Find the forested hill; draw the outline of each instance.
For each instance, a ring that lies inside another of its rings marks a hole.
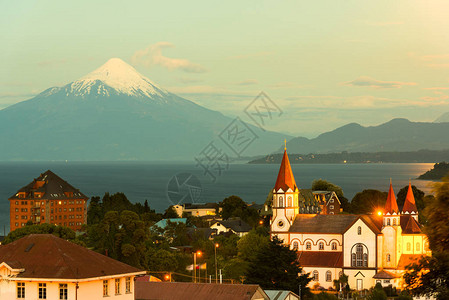
[[[418,177],[418,179],[431,180],[437,180],[441,179],[446,176],[449,176],[449,163],[443,162],[439,162],[441,163],[436,163],[432,169],[423,174]]]
[[[405,152],[376,152],[372,153],[368,152],[346,152],[323,154],[289,154],[289,159],[292,164],[334,163],[434,163],[437,161],[449,161],[449,149],[445,150],[424,150]],[[282,159],[282,154],[273,154],[250,161],[249,164],[279,164]]]

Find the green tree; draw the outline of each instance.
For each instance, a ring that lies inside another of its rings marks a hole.
[[[26,236],[30,234],[52,234],[58,237],[62,238],[66,240],[75,241],[76,235],[74,231],[68,227],[58,226],[52,224],[42,223],[44,224],[28,225],[24,227],[19,228],[9,233],[4,239],[3,244],[7,244]]]
[[[417,208],[420,212],[424,209],[425,205],[424,200],[425,193],[416,187],[416,186],[412,185],[412,190],[415,200]],[[400,189],[398,193],[397,194],[397,202],[399,209],[403,209],[402,208],[404,204],[405,200],[408,190],[408,185]]]
[[[166,210],[163,216],[164,218],[165,219],[178,218],[180,217],[176,211],[173,206],[169,206]]]
[[[146,264],[147,268],[151,271],[162,271],[173,272],[177,270],[179,264],[176,255],[172,252],[168,251],[164,249],[159,249],[151,248],[145,253]]]
[[[324,292],[322,292],[313,296],[313,300],[336,300],[338,299],[335,295]]]
[[[302,269],[299,264],[296,251],[290,250],[288,246],[283,245],[281,241],[275,237],[266,245],[259,248],[254,260],[250,262],[245,283],[251,283],[258,284],[265,289],[283,289],[297,291],[299,286],[301,286],[301,290],[303,295],[309,292],[307,285],[311,279],[308,274],[298,275],[302,273]]]
[[[100,223],[104,215],[102,204],[100,198],[101,197],[95,196],[97,197],[92,197],[90,201],[87,213],[87,224],[91,225],[92,224],[96,224]]]
[[[350,205],[349,201],[344,195],[342,188],[328,181],[321,179],[317,180],[312,181],[312,190],[315,191],[334,191],[339,199],[341,204],[341,208],[345,211],[349,211],[350,209]]]
[[[353,198],[351,202],[350,212],[357,214],[367,214],[376,213],[380,207],[382,210],[385,206],[386,201],[388,193],[372,189],[368,189],[356,194]]]
[[[234,195],[226,198],[221,202],[219,204],[219,208],[221,208],[221,212],[218,212],[224,220],[226,220],[232,217],[237,217],[248,223],[249,225],[253,227],[257,225],[260,219],[260,217],[256,209],[250,206],[239,197]]]

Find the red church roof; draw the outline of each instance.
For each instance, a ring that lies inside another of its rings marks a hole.
[[[414,212],[417,213],[418,211],[415,203],[415,199],[413,193],[412,187],[411,186],[411,182],[409,182],[409,186],[404,204],[402,211],[402,212],[406,212],[410,213]]]
[[[396,199],[392,186],[391,179],[390,181],[390,185],[386,203],[385,206],[385,213],[389,213],[392,214],[393,212],[398,213],[399,211]]]
[[[297,188],[296,184],[288,157],[286,149],[285,149],[278,175],[274,189],[277,191],[281,188],[283,191],[287,191],[290,187],[294,192]]]

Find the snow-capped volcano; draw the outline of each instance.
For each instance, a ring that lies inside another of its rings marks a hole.
[[[129,96],[146,97],[153,98],[154,96],[161,97],[169,93],[154,83],[149,79],[137,71],[131,66],[118,58],[110,58],[105,64],[81,78],[69,84],[62,88],[68,94],[79,96],[84,96],[88,94],[92,95],[93,94],[108,96],[112,93],[117,94],[125,94]]]

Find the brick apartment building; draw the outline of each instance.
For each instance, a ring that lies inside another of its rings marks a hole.
[[[35,179],[30,183],[19,190],[9,199],[10,203],[10,230],[12,231],[25,226],[30,220],[33,224],[48,223],[68,227],[76,231],[80,230],[82,225],[87,223],[87,197],[77,189],[49,170],[48,170]]]

